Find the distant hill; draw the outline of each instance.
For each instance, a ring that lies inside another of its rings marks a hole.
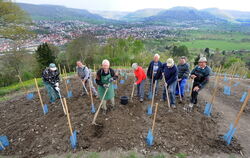
[[[67,8],[63,6],[53,5],[38,5],[22,3],[17,3],[19,6],[31,16],[33,20],[79,20],[89,22],[99,23],[100,22],[105,22],[107,19],[104,18],[99,15],[90,13],[89,11],[82,9],[77,9]]]
[[[143,18],[154,16],[158,14],[162,11],[164,11],[164,9],[157,9],[149,8],[147,9],[137,10],[137,11],[129,13],[123,17],[120,18],[120,20],[130,21],[134,21],[139,20]]]
[[[119,20],[123,17],[130,13],[130,12],[115,11],[104,11],[90,10],[91,13],[100,15],[101,16],[104,18],[116,20]]]
[[[144,19],[145,22],[156,23],[187,23],[195,25],[197,24],[210,23],[222,23],[226,22],[226,20],[215,16],[206,11],[198,10],[194,8],[186,7],[176,7],[169,9],[161,12],[154,16],[149,17]]]
[[[224,10],[216,8],[208,8],[206,9],[202,10],[208,12],[209,12],[209,13],[214,15],[215,16],[229,20],[235,22],[250,22],[250,12],[246,12],[233,10]]]

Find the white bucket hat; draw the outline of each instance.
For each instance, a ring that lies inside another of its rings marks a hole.
[[[174,64],[174,60],[172,58],[168,58],[170,59],[167,59],[166,64],[167,62],[167,66],[172,67]]]
[[[198,62],[207,62],[207,61],[206,57],[201,57]]]

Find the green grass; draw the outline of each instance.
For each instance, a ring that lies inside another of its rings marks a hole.
[[[4,87],[0,87],[0,96],[3,96],[10,93],[21,90],[22,88],[24,91],[22,84],[20,83],[16,83],[14,84],[13,84],[9,86]],[[35,87],[35,84],[34,79],[32,79],[30,80],[24,81],[23,83],[25,88],[28,89],[32,87]],[[38,78],[37,81],[38,81],[38,85],[39,87],[43,85],[42,82],[41,78]]]
[[[183,153],[179,153],[175,155],[176,157],[181,158],[185,158],[189,155]]]
[[[215,49],[218,48],[221,50],[240,50],[245,49],[250,50],[250,42],[236,42],[221,40],[193,40],[195,41],[182,42],[180,43],[186,45],[189,49],[192,48],[194,48],[203,49],[208,47],[209,48]]]

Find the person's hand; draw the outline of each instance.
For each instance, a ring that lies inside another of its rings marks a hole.
[[[193,79],[197,77],[196,75],[191,75],[190,77]]]
[[[169,86],[167,85],[169,84],[165,83],[165,87]]]
[[[197,86],[195,87],[194,87],[193,91],[196,91],[196,93],[199,89],[199,87]]]
[[[177,81],[179,82],[183,79],[178,79]]]
[[[60,89],[59,87],[55,87],[56,91],[58,91],[59,93]]]
[[[109,85],[108,84],[104,84],[103,87],[107,89],[108,87],[109,89]]]
[[[113,82],[114,80],[115,79],[111,78],[110,77],[109,82]]]
[[[59,83],[57,83],[59,82],[55,83],[55,87],[59,87]]]
[[[82,82],[85,83],[86,83],[86,79],[83,79]]]
[[[136,81],[134,84],[135,85],[137,85]]]

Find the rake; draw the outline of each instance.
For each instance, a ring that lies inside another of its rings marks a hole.
[[[69,127],[71,135],[70,138],[71,146],[74,150],[77,146],[77,134],[75,130],[73,132],[70,118],[70,115],[68,109],[67,102],[65,98],[63,98],[66,110],[66,111],[68,122]]]
[[[223,136],[224,142],[225,140],[228,146],[230,144],[235,132],[236,132],[236,127],[238,124],[240,118],[243,113],[244,110],[247,105],[247,103],[250,97],[250,88],[248,91],[248,94],[238,114],[237,115],[236,119],[234,123],[235,124],[230,124],[230,128],[228,132]]]
[[[153,93],[151,104],[152,105],[148,105],[147,113],[148,115],[152,115],[153,108],[154,102],[155,93],[157,81],[157,79],[154,84]]]
[[[90,79],[88,83],[89,83],[90,92],[91,102],[91,113],[95,113],[96,112],[93,100],[93,97],[92,88],[91,88],[93,85],[91,80]]]
[[[213,104],[217,90],[218,84],[219,75],[217,74],[219,74],[221,70],[221,65],[220,67],[217,73],[216,72],[217,76],[216,74],[215,84],[212,97],[211,102],[206,104],[205,106],[204,115],[209,116],[210,118],[211,115]]]
[[[108,87],[108,89],[107,87],[103,96],[100,104],[94,116],[92,123],[93,125],[97,125],[96,122],[96,120],[102,105],[105,97],[109,88],[110,84],[109,82]]]
[[[25,87],[23,82],[20,76],[21,75],[17,75],[17,76],[19,79],[20,83],[21,83],[23,88],[24,88],[26,95],[26,97],[28,100],[32,100],[34,97],[34,93],[33,92],[29,92]]]
[[[36,87],[39,97],[40,101],[44,114],[44,115],[48,113],[48,105],[43,103],[43,102],[40,92],[37,81],[36,77],[35,80],[34,78]]]
[[[154,142],[154,138],[153,134],[155,125],[156,117],[158,109],[158,103],[156,103],[156,106],[154,115],[152,129],[149,129],[146,140],[148,146],[152,146]]]
[[[9,142],[7,136],[0,136],[0,151],[5,150],[5,148],[9,146]]]

